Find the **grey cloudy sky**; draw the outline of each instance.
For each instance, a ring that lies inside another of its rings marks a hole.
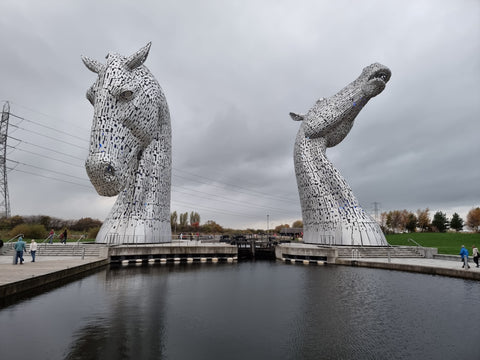
[[[439,210],[451,215],[457,211],[464,219],[469,209],[480,204],[480,121],[480,2],[476,0],[347,1],[305,0],[244,0],[240,1],[204,0],[133,1],[3,0],[0,5],[0,101],[9,100],[12,115],[10,122],[7,159],[11,214],[29,215],[42,214],[68,219],[90,216],[103,220],[114,202],[113,198],[100,197],[90,184],[83,166],[87,153],[93,111],[84,94],[96,77],[81,63],[80,54],[103,61],[109,51],[128,56],[152,40],[152,46],[146,65],[160,82],[169,103],[173,130],[173,168],[171,210],[200,212],[202,222],[213,220],[228,228],[265,228],[268,214],[271,228],[301,218],[293,161],[293,143],[300,123],[290,120],[289,111],[306,112],[318,98],[331,96],[357,77],[364,67],[374,62],[380,62],[392,69],[392,77],[383,93],[369,102],[359,115],[351,132],[341,144],[326,151],[327,155],[346,179],[364,208],[371,212],[378,201],[381,210],[430,208],[431,214]]]

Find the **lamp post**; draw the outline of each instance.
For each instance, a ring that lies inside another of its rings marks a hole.
[[[267,213],[267,241],[269,241],[269,216]]]

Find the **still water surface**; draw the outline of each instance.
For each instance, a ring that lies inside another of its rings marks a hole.
[[[0,309],[0,359],[11,359],[256,359],[479,359],[478,347],[480,336],[480,286],[478,282],[419,274],[353,267],[288,265],[278,262],[249,262],[234,264],[214,264],[156,265],[107,269],[34,297]]]

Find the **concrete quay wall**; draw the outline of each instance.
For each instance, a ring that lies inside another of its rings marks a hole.
[[[232,261],[237,260],[238,250],[236,246],[214,243],[210,244],[193,242],[195,243],[173,243],[153,245],[126,245],[112,246],[101,249],[100,256],[109,258],[111,263],[120,262],[156,262],[179,261],[200,261],[204,262],[209,261],[223,261],[221,260]]]
[[[280,260],[294,262],[302,262],[329,263],[334,264],[338,256],[338,252],[336,248],[330,247],[322,247],[317,245],[307,244],[287,243],[278,245],[275,248],[275,257]]]
[[[412,272],[435,275],[454,277],[472,280],[480,280],[480,269],[473,265],[468,269],[461,269],[460,256],[446,255],[437,255],[437,249],[425,248],[420,251],[415,248],[410,251],[406,247],[386,248],[358,248],[358,251],[352,251],[352,247],[330,247],[312,244],[290,243],[276,246],[275,252],[276,258],[285,262],[296,263],[325,265],[329,264],[376,268],[383,269]],[[350,256],[344,256],[348,253]]]

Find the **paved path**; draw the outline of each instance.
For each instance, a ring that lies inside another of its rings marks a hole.
[[[81,256],[53,256],[37,257],[36,262],[31,262],[31,257],[29,255],[24,256],[25,262],[22,264],[13,265],[12,256],[0,256],[0,286],[40,276],[94,262],[101,259],[98,257],[86,257],[82,260]]]
[[[458,256],[458,261],[446,260],[433,259],[417,258],[391,258],[390,263],[397,264],[414,265],[418,265],[428,267],[443,268],[447,269],[464,270],[460,261],[460,256]],[[389,263],[388,259],[384,258],[362,258],[357,260],[372,262]],[[475,263],[469,262],[471,268],[465,271],[473,271],[480,272],[480,268],[476,268]]]
[[[412,258],[391,258],[390,260],[387,258],[369,258],[347,259],[343,258],[337,259],[336,264],[341,265],[357,266],[368,267],[422,273],[441,276],[448,276],[480,281],[480,268],[477,268],[473,262],[470,263],[470,268],[463,269],[460,260],[460,256],[456,261],[452,260],[438,259]]]

